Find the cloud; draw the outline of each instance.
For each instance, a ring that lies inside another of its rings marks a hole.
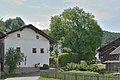
[[[72,2],[77,3],[88,3],[92,1],[90,0],[64,0],[64,2],[69,2],[74,3]]]
[[[27,1],[28,0],[3,0],[14,5],[22,5],[23,3]]]
[[[32,5],[28,7],[32,8],[42,8],[42,6],[40,5]]]
[[[42,30],[47,29],[48,29],[48,26],[47,28],[43,22],[26,22],[25,21],[26,25],[31,24],[33,25],[37,28]]]
[[[44,3],[39,4],[35,2],[33,3],[27,7],[37,9],[41,8],[44,9],[42,8],[50,9],[54,9],[54,8]]]
[[[13,12],[9,11],[5,13],[4,16],[4,20],[11,18],[16,18],[14,17],[19,16],[17,15]]]
[[[81,7],[90,12],[94,14],[98,19],[102,19],[107,20],[112,19],[112,18],[117,16],[120,10],[120,5],[119,7],[120,3],[116,0],[108,0],[110,1],[106,0],[102,1],[104,0],[64,0],[65,3],[72,3],[76,4],[76,5]]]

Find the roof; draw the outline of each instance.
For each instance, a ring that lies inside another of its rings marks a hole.
[[[29,28],[33,30],[37,33],[41,35],[47,39],[49,40],[50,44],[56,43],[58,41],[56,41],[45,33],[37,28],[31,24],[27,25],[26,25],[20,28],[10,32],[6,33],[7,34],[2,37],[0,37],[0,39],[5,37],[5,36],[15,32],[17,31],[21,31],[25,28]]]
[[[118,47],[110,53],[110,55],[119,54],[120,54],[120,46]]]
[[[6,34],[0,31],[0,38],[6,36]]]
[[[109,61],[105,61],[104,63],[120,63],[120,61],[118,60],[113,60]]]
[[[118,47],[120,46],[120,38],[117,39],[104,46],[97,50],[100,54],[100,55],[109,54],[113,51]]]

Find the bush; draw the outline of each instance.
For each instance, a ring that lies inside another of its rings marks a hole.
[[[24,61],[24,53],[18,52],[13,48],[9,48],[7,52],[6,51],[5,59],[5,63],[9,68],[9,73],[14,73],[14,72],[17,67],[18,66],[20,65],[18,64]]]
[[[81,59],[80,64],[72,63],[68,63],[66,66],[66,67],[68,71],[73,70],[88,71],[97,72],[99,71],[98,66],[94,65],[89,65],[84,61],[82,60]]]
[[[99,68],[98,70],[98,66],[94,65],[90,65],[89,67],[89,71],[98,72]]]
[[[80,64],[70,63],[68,63],[66,67],[68,70],[69,71],[70,70],[74,70],[87,71],[89,67],[87,63],[86,62],[82,60],[81,62],[80,60]]]
[[[43,64],[43,69],[49,69],[49,66],[47,64]]]
[[[50,67],[57,68],[59,67],[58,60],[59,59],[53,56],[51,57],[50,58]]]
[[[100,69],[97,71],[101,74],[106,74],[106,72],[107,74],[106,69]]]
[[[67,63],[66,67],[68,71],[73,70],[78,70],[78,64],[72,63]]]
[[[76,53],[61,53],[60,55],[59,53],[58,59],[59,63],[62,67],[67,65],[67,63],[71,63],[72,62],[77,63],[78,61],[78,54]]]
[[[65,72],[63,71],[65,70],[61,69],[57,72]]]
[[[88,65],[85,61],[81,60],[79,66],[79,70],[82,71],[87,71],[89,66]]]
[[[71,49],[66,47],[64,47],[63,49],[62,47],[62,52],[65,53],[70,53],[71,51]]]

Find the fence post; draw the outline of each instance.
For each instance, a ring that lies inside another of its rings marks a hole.
[[[64,71],[64,80],[66,80],[66,75]]]
[[[77,80],[77,73],[75,73],[75,80]]]
[[[57,72],[55,72],[55,78],[57,78]]]
[[[99,80],[99,75],[97,75],[97,80]]]
[[[47,78],[49,74],[49,72],[45,71],[47,72]]]

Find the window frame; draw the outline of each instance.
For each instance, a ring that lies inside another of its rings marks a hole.
[[[17,34],[17,38],[20,38],[21,36],[18,32]]]
[[[44,48],[40,48],[40,53],[44,54]]]
[[[19,53],[21,52],[21,47],[16,47],[16,52]]]
[[[39,35],[36,35],[36,39],[39,39]]]
[[[32,48],[32,53],[37,53],[37,49],[36,48]]]

